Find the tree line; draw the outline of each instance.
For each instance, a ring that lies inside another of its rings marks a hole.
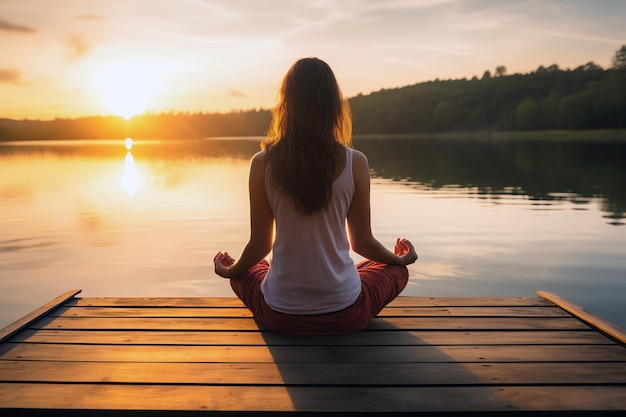
[[[487,70],[481,79],[436,80],[396,89],[385,90],[366,96],[357,96],[351,100],[354,116],[354,133],[407,133],[463,131],[505,131],[559,129],[620,129],[626,127],[626,70],[611,69],[605,70],[591,62],[572,70],[561,70],[555,65],[540,68],[528,74],[503,75],[504,67],[498,67],[497,76],[492,76]]]
[[[72,119],[58,119],[44,121],[36,120],[22,120],[0,119],[0,140],[26,140],[33,139],[37,140],[58,139],[110,139],[131,137],[136,138],[188,138],[234,136],[262,136],[269,125],[271,114],[269,110],[248,110],[225,113],[197,113],[183,112],[149,113],[135,116],[127,120],[119,116],[95,116]]]
[[[353,128],[355,134],[380,134],[446,132],[546,130],[551,129],[626,129],[626,44],[614,53],[612,68],[604,69],[591,61],[574,69],[560,69],[556,63],[547,67],[541,66],[530,73],[507,75],[505,66],[497,66],[493,75],[487,70],[480,78],[429,81],[403,87],[382,90],[365,95],[361,94],[349,99],[354,118]],[[119,138],[182,138],[228,136],[263,136],[269,124],[272,113],[266,108],[225,113],[185,112],[151,113],[135,116],[129,120],[116,116],[98,116],[44,121],[0,119],[0,140],[40,139]]]

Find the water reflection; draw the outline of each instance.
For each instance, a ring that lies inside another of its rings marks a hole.
[[[122,180],[123,186],[130,197],[135,195],[140,184],[140,178],[138,174],[135,166],[134,159],[132,154],[129,149],[125,157],[124,164],[124,168]]]
[[[623,141],[511,140],[473,140],[432,138],[408,139],[389,138],[384,140],[368,139],[356,139],[355,146],[367,154],[375,175],[397,181],[405,181],[407,185],[428,191],[459,188],[461,192],[496,200],[502,195],[521,196],[537,206],[544,206],[562,202],[570,202],[582,207],[593,199],[601,198],[602,210],[606,212],[611,225],[623,225],[626,217],[626,187],[622,184],[626,174],[626,145]]]

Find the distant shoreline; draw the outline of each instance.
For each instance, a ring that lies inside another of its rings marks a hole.
[[[580,141],[626,141],[626,129],[603,129],[601,130],[546,130],[524,131],[484,131],[415,133],[399,134],[395,133],[385,134],[380,133],[374,134],[357,134],[353,135],[354,140],[406,139],[407,140],[430,139],[453,140],[535,140]],[[40,139],[0,139],[0,144],[21,143],[25,142],[42,144],[53,142],[68,144],[93,143],[108,144],[116,144],[126,139],[125,138],[115,138]],[[265,136],[253,135],[247,136],[239,135],[235,136],[221,136],[174,138],[131,138],[139,142],[173,142],[191,140],[226,140],[230,141],[243,140],[262,140]]]
[[[616,141],[626,141],[626,129],[599,129],[597,130],[544,130],[522,131],[484,131],[450,132],[416,133],[402,134],[360,134],[352,136],[356,139],[366,140],[367,139],[383,139],[387,138],[404,139],[430,139],[457,140],[461,139],[474,140],[593,140]]]

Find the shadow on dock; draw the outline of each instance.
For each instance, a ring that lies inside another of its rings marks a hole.
[[[289,396],[294,410],[347,413],[360,411],[373,412],[411,413],[418,409],[420,413],[431,412],[442,415],[441,410],[457,413],[476,409],[510,411],[516,407],[496,393],[504,388],[495,388],[442,350],[416,335],[398,327],[385,319],[377,319],[374,329],[366,329],[358,333],[339,336],[284,336],[263,332],[263,338],[273,358]],[[486,369],[492,365],[482,364]]]

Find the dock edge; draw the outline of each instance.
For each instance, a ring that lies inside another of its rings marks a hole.
[[[554,293],[546,291],[536,291],[537,295],[556,305],[575,316],[587,324],[619,341],[624,345],[626,345],[626,331],[604,319],[590,312],[570,301]]]
[[[45,315],[49,312],[65,303],[69,300],[73,298],[83,290],[81,289],[76,289],[74,290],[68,291],[45,304],[9,325],[0,330],[0,343],[4,342],[7,339],[29,325],[36,320]]]

